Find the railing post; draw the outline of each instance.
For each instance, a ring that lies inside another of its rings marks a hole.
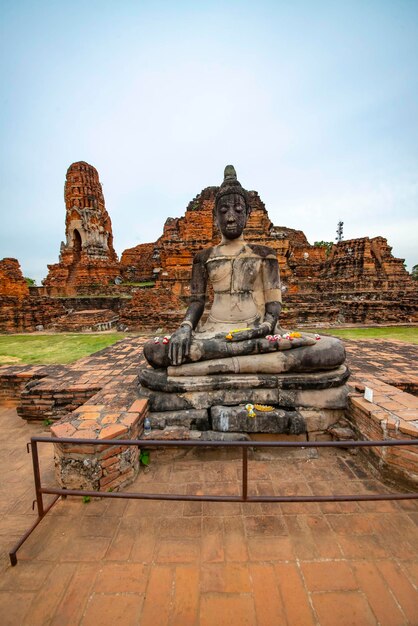
[[[248,449],[246,446],[242,446],[242,497],[245,502],[247,500],[248,490]]]
[[[31,444],[32,458],[34,478],[36,499],[38,512],[38,517],[41,518],[44,516],[44,512],[43,499],[41,489],[41,484],[39,462],[37,442],[31,439]]]

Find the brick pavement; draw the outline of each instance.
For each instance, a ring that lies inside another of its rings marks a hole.
[[[95,500],[87,504],[72,498],[57,504],[18,553],[19,563],[14,569],[8,565],[7,551],[35,519],[31,507],[33,492],[30,456],[25,454],[25,445],[32,434],[42,432],[42,426],[20,420],[12,408],[0,408],[2,479],[0,486],[0,613],[2,625],[81,624],[200,625],[245,624],[257,625],[296,624],[342,625],[349,624],[418,624],[417,502],[402,502],[295,504],[185,503]],[[250,464],[250,489],[256,493],[361,493],[386,489],[356,455],[323,449],[316,454],[298,450],[271,460],[253,459]],[[212,453],[153,452],[149,472],[142,471],[130,490],[162,490],[184,492],[238,493],[241,461],[224,453],[220,459]],[[380,363],[394,358],[393,346],[365,346],[363,361],[347,341],[350,365],[357,380],[361,379],[361,366],[367,375],[375,374]],[[53,483],[52,446],[40,447],[45,482]],[[408,368],[418,347],[400,347],[395,356]],[[111,350],[106,363],[98,362],[108,372],[111,360]],[[390,375],[401,370],[398,364]],[[118,395],[117,385],[111,393]]]
[[[347,353],[347,361],[352,373],[352,379],[359,380],[365,377],[375,377],[390,385],[398,386],[408,392],[417,393],[418,389],[418,345],[392,341],[383,341],[376,339],[361,341],[343,340]]]
[[[417,504],[413,502],[337,503],[308,504],[143,502],[98,500],[85,504],[73,498],[57,503],[19,552],[17,567],[9,567],[6,552],[35,518],[30,506],[33,496],[30,456],[25,453],[26,440],[41,427],[21,421],[11,408],[1,408],[0,413],[3,478],[0,488],[1,533],[0,614],[4,625],[78,624],[203,625],[242,624],[259,625],[294,624],[346,625],[344,624],[418,624]],[[362,493],[386,489],[362,464],[359,456],[324,449],[319,452],[293,451],[271,460],[250,461],[250,490],[257,494]],[[150,471],[142,471],[130,490],[190,493],[239,493],[240,460],[224,453],[220,460],[211,452],[152,452]],[[53,482],[52,447],[40,446],[45,484]]]

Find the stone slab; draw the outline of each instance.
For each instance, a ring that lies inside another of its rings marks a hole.
[[[153,412],[148,414],[152,429],[163,429],[172,426],[181,426],[193,430],[205,431],[210,429],[210,424],[208,410],[206,409],[187,409],[189,410],[177,411]]]
[[[265,412],[254,410],[256,417],[249,417],[248,412],[244,405],[239,406],[215,406],[210,409],[212,421],[212,429],[216,431],[227,432],[267,433],[292,434],[300,434],[306,431],[306,424],[304,419],[300,414],[295,411],[291,411],[275,408],[271,411]]]
[[[344,409],[347,405],[348,387],[344,385],[339,387],[326,389],[290,390],[281,389],[279,392],[279,400],[277,404],[284,407],[299,408],[332,409]]]
[[[139,380],[142,385],[154,390],[169,392],[198,391],[207,391],[225,389],[277,388],[277,377],[268,375],[232,375],[184,376],[180,377],[172,376],[168,376],[166,370],[156,370],[149,368],[143,368],[139,374]]]
[[[279,389],[233,389],[202,392],[168,393],[151,390],[141,385],[139,391],[141,396],[148,398],[150,411],[154,412],[175,411],[189,409],[206,409],[216,405],[227,405],[231,406],[241,404],[252,403],[274,405],[278,405],[279,395]]]

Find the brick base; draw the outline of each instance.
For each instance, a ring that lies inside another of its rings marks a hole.
[[[55,443],[54,448],[56,477],[59,485],[64,488],[103,491],[116,491],[131,483],[136,478],[139,467],[139,449],[134,446],[110,446],[103,444],[103,441],[113,439],[139,439],[143,430],[143,422],[147,412],[147,400],[136,400],[127,411],[114,411],[101,405],[84,405],[62,420],[51,428],[52,436],[59,438],[74,438],[97,439],[98,445],[74,443]]]

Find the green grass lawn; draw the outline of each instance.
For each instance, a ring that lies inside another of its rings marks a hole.
[[[105,334],[75,334],[35,335],[10,335],[0,336],[0,365],[11,364],[65,364],[73,362],[83,357],[91,354],[111,345],[126,336],[122,333],[114,333]]]
[[[368,328],[364,327],[358,328],[337,328],[319,329],[315,332],[336,336],[342,339],[362,340],[369,339],[394,340],[409,343],[418,344],[418,326],[412,327],[372,327]]]

